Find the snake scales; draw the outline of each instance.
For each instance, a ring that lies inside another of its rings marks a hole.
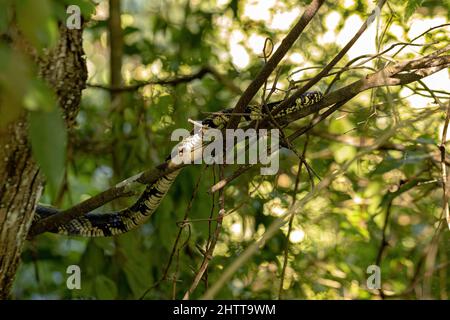
[[[108,213],[88,213],[56,228],[50,232],[67,235],[83,236],[88,237],[101,237],[117,235],[124,233],[143,224],[157,209],[159,205],[169,190],[172,184],[182,169],[179,169],[160,178],[155,182],[147,187],[136,202],[131,206],[120,211]],[[295,112],[303,108],[319,102],[322,98],[322,94],[317,91],[311,91],[304,94],[297,99],[295,104],[283,110],[274,117],[279,118]],[[220,112],[210,116],[202,121],[202,125],[208,128],[223,129],[226,125],[231,115],[232,109],[225,109]],[[36,210],[35,221],[45,218],[58,212],[58,210],[47,207],[38,206]],[[261,109],[257,106],[248,106],[245,110],[244,120],[253,120],[256,113],[260,117]],[[266,104],[270,112],[275,109],[281,101]],[[181,142],[181,145],[192,142],[195,136],[191,136]],[[171,161],[169,157],[167,161]]]

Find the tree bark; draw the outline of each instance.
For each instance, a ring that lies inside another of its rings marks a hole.
[[[39,167],[33,159],[27,137],[28,127],[25,111],[19,118],[9,124],[0,134],[0,299],[9,298],[12,285],[20,260],[20,255],[33,219],[35,207],[41,195],[43,187],[43,179],[39,173]],[[82,44],[82,30],[69,30],[61,25],[60,30],[60,37],[56,47],[39,56],[31,48],[27,53],[32,56],[38,67],[39,75],[49,83],[56,95],[68,128],[73,126],[79,107],[81,92],[85,87],[87,73]],[[19,35],[11,42],[24,42]]]

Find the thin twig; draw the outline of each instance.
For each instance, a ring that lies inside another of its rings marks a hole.
[[[278,295],[278,299],[281,300],[282,298],[283,287],[286,269],[287,267],[289,255],[289,240],[293,225],[294,215],[291,215],[288,225],[288,231],[286,236],[282,269],[280,277],[280,283]],[[299,166],[298,171],[296,177],[294,189],[292,195],[293,198],[291,207],[295,205],[296,199],[296,195],[298,191],[298,188],[300,180],[300,176],[302,171],[303,159],[305,158],[306,152],[307,147],[309,139],[309,135],[307,135],[304,145],[301,158],[299,160]]]
[[[168,276],[168,272],[171,266],[173,258],[176,253],[179,253],[179,248],[177,252],[177,250],[178,244],[184,227],[188,226],[190,231],[190,227],[189,223],[178,224],[179,230],[177,236],[167,263],[163,272],[163,275],[161,279],[147,289],[143,294],[140,299],[144,299],[148,292],[152,289],[158,285],[163,281],[167,280]],[[189,202],[184,214],[183,221],[186,221],[192,207],[193,201],[198,191],[199,185],[204,171],[201,172],[198,178]],[[177,276],[173,276],[175,282],[176,280]],[[205,169],[206,171],[206,166]]]
[[[358,80],[325,96],[320,102],[300,110],[290,115],[285,121],[293,121],[305,117],[331,105],[344,102],[351,99],[361,92],[375,87],[403,85],[420,80],[425,77],[446,68],[450,65],[450,56],[441,56],[441,54],[450,50],[450,44],[424,57],[417,59],[405,61],[392,65]],[[51,230],[60,225],[67,223],[71,220],[87,213],[109,202],[130,192],[130,190],[138,184],[149,184],[154,182],[159,178],[167,174],[175,171],[185,166],[184,164],[176,166],[169,162],[165,162],[155,169],[144,172],[126,180],[118,185],[80,203],[64,211],[59,211],[54,208],[55,214],[39,221],[30,229],[30,237]],[[328,116],[330,112],[337,110],[337,105],[324,112],[324,115]],[[288,138],[297,138],[305,132],[296,132]],[[292,98],[292,96],[285,100],[280,105]],[[248,170],[251,166],[247,166],[244,171]]]
[[[450,119],[450,100],[449,100],[446,112],[446,116],[443,130],[441,139],[441,143],[439,147],[441,155],[441,175],[442,179],[443,201],[443,212],[445,216],[447,223],[449,230],[450,228],[450,213],[448,201],[449,197],[448,184],[448,178],[446,162],[445,163],[446,157],[446,147],[448,127]]]

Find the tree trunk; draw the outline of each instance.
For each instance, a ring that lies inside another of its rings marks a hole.
[[[8,125],[5,130],[0,131],[0,299],[8,298],[20,260],[20,255],[33,219],[35,207],[41,195],[43,187],[43,179],[39,173],[39,168],[32,158],[31,151],[27,136],[28,127],[26,114],[23,115]],[[82,30],[69,30],[61,25],[59,42],[55,48],[39,57],[29,52],[37,63],[40,76],[50,84],[57,96],[59,105],[62,109],[66,123],[69,129],[73,126],[75,117],[78,111],[82,91],[85,87],[87,74],[82,45]],[[22,40],[13,38],[13,42]]]

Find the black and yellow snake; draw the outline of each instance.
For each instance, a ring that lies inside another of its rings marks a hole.
[[[156,210],[166,194],[167,194],[172,184],[182,169],[179,169],[171,173],[163,176],[154,183],[148,186],[136,202],[130,207],[117,212],[105,213],[88,213],[50,231],[59,234],[92,237],[101,237],[117,235],[124,233],[143,224]],[[279,118],[295,112],[303,108],[319,102],[322,98],[322,94],[317,91],[311,91],[304,94],[298,98],[293,106],[283,110],[274,117]],[[226,109],[208,117],[202,121],[202,125],[208,128],[223,129],[226,125],[231,115],[232,109]],[[57,210],[42,206],[38,206],[35,215],[35,222],[58,212]],[[253,120],[256,113],[260,116],[262,107],[254,106],[248,106],[245,110],[244,120]],[[275,109],[281,101],[266,104],[270,112]],[[181,142],[181,144],[186,143],[195,136],[191,136]],[[173,161],[169,157],[167,161]]]

